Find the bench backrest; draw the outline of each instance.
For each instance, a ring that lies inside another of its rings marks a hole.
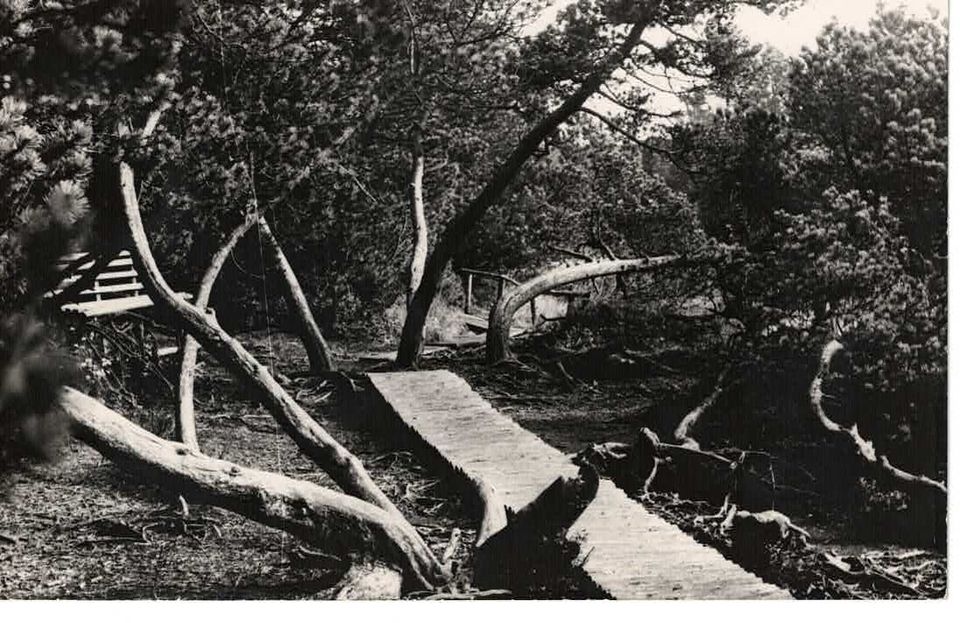
[[[97,275],[92,286],[79,292],[73,301],[62,306],[62,311],[75,312],[87,316],[98,316],[114,314],[153,306],[152,300],[144,292],[144,286],[140,282],[129,251],[123,250]],[[63,256],[58,262],[58,269],[64,270],[83,260],[84,256],[90,256],[89,260],[72,269],[50,295],[57,294],[77,280],[83,272],[90,269],[94,262],[90,254],[77,253]]]

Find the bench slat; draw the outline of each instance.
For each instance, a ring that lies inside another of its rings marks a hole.
[[[150,307],[154,304],[148,295],[141,295],[100,301],[96,301],[64,305],[61,309],[70,312],[76,312],[88,317],[94,317],[121,313],[123,312]]]
[[[124,270],[126,271],[114,272],[105,272],[97,276],[96,281],[109,281],[123,279],[136,279],[138,276],[137,272],[133,270]],[[79,275],[74,275],[61,281],[53,292],[58,293],[79,279]]]
[[[107,285],[98,285],[94,288],[81,291],[80,295],[90,295],[114,293],[125,292],[133,292],[141,290],[145,287],[138,282],[136,283],[131,283]]]
[[[111,268],[125,268],[133,266],[132,258],[126,257],[124,258],[117,258],[110,261],[107,265],[104,270],[107,270]],[[74,270],[77,272],[82,272],[87,270],[93,266],[94,262],[92,260],[81,265]],[[71,264],[68,262],[60,262],[58,265],[58,269],[62,270]]]

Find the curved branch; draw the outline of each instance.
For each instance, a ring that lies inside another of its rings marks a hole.
[[[433,251],[427,259],[420,287],[409,303],[396,359],[399,367],[413,367],[418,363],[423,343],[423,327],[440,285],[443,273],[450,261],[463,247],[470,233],[491,207],[499,203],[505,191],[519,174],[525,162],[539,150],[542,143],[577,112],[580,107],[604,84],[612,73],[624,63],[637,46],[644,31],[653,19],[653,10],[642,10],[620,44],[606,56],[572,94],[522,136],[507,158],[498,165],[479,193],[467,206],[452,219],[440,235]]]
[[[194,449],[199,450],[195,421],[194,398],[194,384],[199,344],[191,335],[186,335],[184,342],[183,355],[179,380],[179,406],[176,435],[179,441]],[[232,231],[225,242],[214,255],[201,280],[194,302],[195,306],[202,310],[206,310],[215,283],[228,257],[236,245],[257,220],[256,213],[250,212],[243,222]]]
[[[679,423],[674,431],[674,438],[679,442],[681,446],[696,450],[700,449],[699,443],[692,436],[692,429],[707,410],[711,408],[722,393],[725,388],[725,379],[730,369],[725,369],[721,373],[712,392],[699,403],[695,408],[685,415]]]
[[[856,423],[845,427],[834,421],[827,415],[822,405],[823,393],[822,387],[825,376],[829,373],[831,361],[835,355],[844,349],[843,344],[836,339],[832,339],[822,348],[818,370],[811,383],[809,393],[812,410],[822,425],[827,431],[844,436],[851,444],[858,455],[867,466],[881,476],[902,488],[921,488],[933,491],[945,497],[947,493],[946,484],[923,475],[912,474],[892,465],[886,455],[878,455],[871,441],[865,439],[860,435]]]
[[[551,270],[533,279],[523,283],[500,299],[491,311],[486,344],[487,360],[491,363],[496,363],[512,357],[509,347],[509,331],[514,314],[532,299],[553,289],[580,281],[604,276],[651,270],[672,266],[678,266],[693,261],[679,255],[668,255],[650,258],[593,262],[572,266],[566,266]]]
[[[156,265],[143,225],[134,186],[133,170],[122,161],[119,166],[126,225],[133,244],[132,253],[144,286],[154,302],[169,312],[173,320],[184,330],[188,332],[223,365],[246,384],[257,398],[304,453],[333,478],[343,491],[382,508],[399,522],[406,523],[406,519],[374,482],[358,459],[339,443],[297,403],[263,366],[235,339],[219,326],[214,319],[173,292]],[[442,579],[445,575],[438,561],[434,558],[434,577]]]

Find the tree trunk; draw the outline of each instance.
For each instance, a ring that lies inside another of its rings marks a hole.
[[[176,434],[179,441],[195,450],[200,451],[196,432],[194,402],[194,383],[199,344],[192,336],[188,335],[184,339],[183,355],[179,380],[179,409],[176,424]],[[238,242],[258,219],[255,213],[250,213],[239,226],[234,229],[221,247],[214,255],[200,282],[194,304],[199,309],[206,311],[213,287],[228,257]]]
[[[237,513],[265,525],[282,530],[310,544],[340,557],[367,562],[372,558],[400,568],[412,588],[429,588],[444,580],[434,556],[411,526],[372,504],[309,482],[296,480],[279,474],[251,469],[226,461],[205,456],[185,445],[164,440],[139,427],[94,399],[72,388],[65,388],[60,402],[75,434],[122,469],[146,482],[182,493],[190,502],[214,505]]]
[[[410,216],[413,229],[412,233],[413,243],[408,270],[408,277],[406,301],[408,306],[412,303],[414,296],[422,281],[428,250],[428,232],[423,195],[423,179],[425,158],[422,143],[421,129],[417,127],[413,132],[411,153],[413,162],[410,189],[411,193],[410,202]]]
[[[450,222],[441,235],[433,252],[427,260],[422,281],[408,307],[396,360],[399,367],[412,367],[417,365],[423,344],[423,329],[446,266],[466,243],[469,234],[490,207],[497,204],[510,184],[514,181],[523,165],[536,151],[544,140],[580,109],[583,103],[594,94],[616,68],[620,66],[638,44],[650,18],[644,15],[632,26],[622,43],[608,54],[573,94],[525,134],[505,161],[497,167],[491,178],[472,202]]]
[[[724,388],[724,382],[729,369],[725,369],[720,375],[712,392],[693,409],[684,416],[677,426],[674,432],[674,437],[682,446],[697,450],[700,450],[700,445],[692,435],[692,430],[704,413],[710,409],[723,392]]]
[[[509,330],[515,313],[532,299],[553,289],[580,281],[597,277],[649,270],[680,264],[685,259],[677,254],[651,258],[595,262],[557,268],[521,284],[505,296],[501,298],[491,311],[486,343],[487,362],[495,363],[512,358],[509,347]]]
[[[335,366],[327,344],[318,326],[297,278],[282,249],[264,217],[260,216],[258,223],[259,230],[266,244],[271,260],[282,276],[284,288],[283,293],[291,312],[296,318],[301,338],[307,353],[312,373],[317,373],[335,371]]]
[[[146,290],[156,304],[169,311],[173,320],[180,328],[194,336],[201,345],[250,389],[302,451],[330,475],[345,492],[371,503],[385,510],[400,521],[406,521],[400,512],[372,480],[359,460],[343,447],[298,404],[273,377],[242,345],[219,326],[216,320],[174,293],[161,274],[153,257],[143,226],[134,186],[133,172],[126,163],[120,163],[120,171],[126,223],[133,246],[132,253],[138,272]]]
[[[561,539],[595,498],[599,488],[599,476],[592,466],[582,465],[576,478],[559,477],[531,502],[515,514],[504,527],[481,539],[479,534],[474,559],[474,581],[480,588],[510,588],[519,583],[518,579],[537,569],[529,569],[533,550],[545,544],[550,545]]]

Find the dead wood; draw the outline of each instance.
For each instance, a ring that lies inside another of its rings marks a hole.
[[[402,514],[373,481],[359,460],[341,445],[295,401],[267,370],[234,338],[219,326],[215,319],[173,292],[156,265],[142,222],[134,185],[133,172],[126,163],[120,163],[120,174],[126,223],[133,244],[132,254],[145,288],[155,302],[170,312],[170,316],[180,328],[194,336],[205,349],[253,391],[257,398],[304,453],[329,474],[344,491],[385,510],[399,521],[407,523]],[[434,559],[435,569],[440,570],[439,562]]]
[[[517,585],[517,578],[523,577],[528,573],[533,550],[541,546],[554,544],[562,538],[596,496],[599,485],[599,474],[590,465],[581,465],[577,477],[559,477],[533,500],[509,519],[505,527],[483,540],[476,549],[474,561],[474,580],[476,585],[482,588],[509,588]]]
[[[846,583],[852,583],[871,588],[914,596],[921,596],[922,592],[891,570],[882,567],[866,558],[857,556],[841,557],[831,552],[821,552],[818,558],[820,562],[831,576]]]
[[[333,591],[335,600],[391,600],[400,599],[403,576],[395,569],[379,563],[364,562],[352,565]]]
[[[75,435],[124,470],[147,482],[180,492],[194,503],[208,504],[232,511],[265,525],[282,530],[324,551],[343,558],[368,563],[370,558],[400,569],[411,588],[428,588],[445,582],[445,576],[432,553],[412,527],[380,508],[355,497],[274,473],[251,469],[226,461],[208,457],[182,444],[164,440],[139,427],[94,399],[68,387],[62,394],[61,404]]]
[[[809,394],[812,409],[814,414],[826,430],[845,439],[864,466],[875,476],[889,485],[909,493],[929,492],[945,501],[947,489],[945,484],[923,475],[910,473],[894,466],[886,455],[878,454],[872,442],[863,438],[860,434],[856,423],[844,427],[831,419],[822,406],[824,378],[829,374],[831,362],[835,355],[844,349],[843,344],[836,339],[832,339],[826,343],[821,353],[819,367],[810,385]]]
[[[199,344],[192,336],[187,335],[184,340],[183,352],[179,380],[179,407],[176,428],[177,440],[199,451],[195,419],[194,385]],[[201,279],[194,302],[195,307],[206,310],[215,283],[228,257],[236,245],[257,220],[256,214],[251,212],[229,235],[222,246],[213,256],[207,269]]]
[[[712,392],[707,396],[693,409],[684,416],[679,423],[674,431],[674,437],[682,446],[698,450],[700,449],[699,443],[692,437],[692,430],[696,425],[705,412],[713,406],[724,390],[724,383],[729,370],[725,370],[720,374]]]
[[[481,480],[472,480],[475,491],[479,498],[482,510],[481,521],[475,544],[476,549],[480,547],[493,535],[504,529],[509,524],[505,505],[500,497],[491,486]]]

